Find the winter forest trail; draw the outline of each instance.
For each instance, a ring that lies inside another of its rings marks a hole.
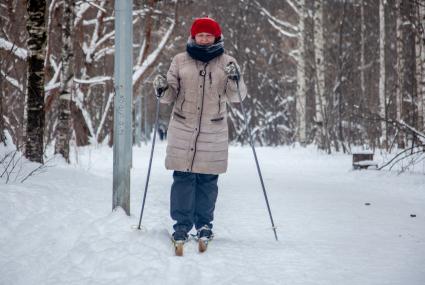
[[[79,149],[79,165],[67,166],[59,162],[46,173],[34,177],[24,184],[0,184],[0,225],[0,284],[254,284],[422,284],[425,279],[425,176],[418,174],[402,174],[374,171],[351,171],[351,156],[338,154],[329,156],[308,148],[258,148],[257,150],[275,223],[278,228],[279,243],[275,241],[251,150],[247,147],[230,147],[229,171],[219,177],[219,195],[216,207],[214,226],[215,237],[205,254],[198,254],[196,242],[191,241],[186,245],[184,257],[174,257],[169,235],[173,221],[169,217],[169,192],[172,181],[171,172],[164,169],[165,144],[160,142],[156,148],[143,221],[144,231],[133,230],[131,226],[137,224],[143,193],[150,146],[134,149],[133,159],[131,203],[131,216],[127,217],[122,210],[111,212],[112,182],[112,152],[109,148]]]

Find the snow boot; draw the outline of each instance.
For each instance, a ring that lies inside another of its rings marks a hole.
[[[208,225],[205,225],[203,226],[197,230],[198,248],[199,252],[205,252],[207,249],[209,241],[211,241],[212,240],[214,236],[212,231]]]

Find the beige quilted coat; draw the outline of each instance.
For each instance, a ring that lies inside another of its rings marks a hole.
[[[167,135],[168,143],[165,164],[167,169],[188,172],[210,174],[218,174],[226,172],[228,157],[228,143],[227,102],[239,102],[236,82],[227,78],[223,68],[230,62],[236,63],[234,58],[225,54],[219,56],[206,63],[191,58],[188,53],[184,52],[177,55],[173,58],[167,77],[169,87],[161,99],[162,103],[174,103]],[[242,99],[246,98],[247,90],[242,78],[239,83]]]

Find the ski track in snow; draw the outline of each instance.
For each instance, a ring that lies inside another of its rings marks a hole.
[[[310,148],[257,148],[258,155],[275,223],[278,228],[279,243],[275,241],[250,147],[230,147],[229,171],[219,177],[219,191],[214,224],[215,237],[206,253],[198,254],[196,242],[192,240],[185,245],[184,257],[175,257],[170,239],[173,221],[169,217],[169,192],[172,181],[171,172],[164,169],[165,143],[160,142],[156,149],[142,225],[146,228],[141,231],[131,229],[138,221],[145,182],[150,145],[134,148],[131,187],[131,217],[126,216],[123,210],[112,211],[112,150],[105,147],[79,149],[79,163],[69,166],[58,160],[48,172],[31,178],[25,184],[0,184],[0,284],[193,284],[330,284],[423,284],[425,277],[425,176],[418,174],[402,174],[373,171],[351,171],[351,156],[339,154],[328,156]]]

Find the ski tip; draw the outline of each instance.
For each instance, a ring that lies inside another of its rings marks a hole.
[[[208,246],[208,241],[205,241],[201,239],[199,239],[198,244],[198,249],[200,253],[202,253],[206,251]]]
[[[175,243],[175,255],[178,256],[183,256],[183,245],[185,244],[181,243]]]

